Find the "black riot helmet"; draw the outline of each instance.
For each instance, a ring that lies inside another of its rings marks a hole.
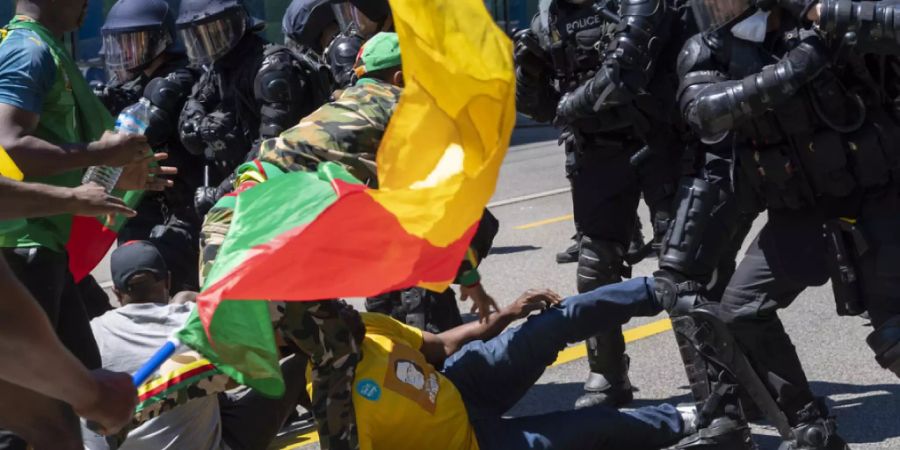
[[[135,73],[145,68],[157,57],[175,44],[174,14],[165,0],[118,0],[111,8],[101,29],[102,41],[102,48],[101,52],[104,56],[107,70],[115,74],[120,81],[127,81],[133,78]]]
[[[391,18],[391,10],[388,0],[332,0],[334,7],[335,13],[340,23],[347,24],[351,27],[364,38],[367,39],[382,31],[391,31],[390,29],[386,29],[385,25]]]
[[[691,7],[697,24],[700,30],[706,31],[710,31],[719,29],[729,25],[734,25],[755,12],[756,9],[754,0],[691,0]]]
[[[246,9],[242,0],[181,0],[176,26],[179,35],[184,42],[188,57],[193,65],[200,66],[211,64],[227,54],[233,49],[249,30],[253,29],[256,25]]]
[[[320,54],[323,52],[322,37],[323,33],[327,32],[329,27],[333,25],[334,34],[325,37],[326,42],[330,41],[339,30],[337,26],[338,22],[331,4],[331,0],[293,0],[288,7],[282,21],[282,30],[285,37],[286,44],[292,44],[311,49]]]

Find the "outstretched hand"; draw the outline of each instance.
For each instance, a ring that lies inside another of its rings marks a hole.
[[[532,312],[537,311],[541,311],[561,303],[563,299],[560,295],[553,291],[548,289],[530,289],[524,293],[512,304],[508,307],[510,311],[518,319],[525,318]]]
[[[464,302],[471,297],[473,304],[469,313],[478,313],[480,322],[486,322],[492,312],[500,311],[496,302],[484,289],[482,285],[480,283],[470,286],[464,286],[460,288],[461,296],[460,301]]]

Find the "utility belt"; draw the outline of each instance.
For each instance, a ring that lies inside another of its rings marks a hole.
[[[826,221],[823,225],[823,233],[826,240],[827,258],[827,265],[832,284],[837,313],[841,316],[858,316],[866,311],[862,296],[861,286],[857,264],[858,259],[869,251],[869,245],[862,231],[857,226],[856,219],[846,218],[834,218]]]
[[[614,156],[623,152],[636,153],[642,148],[643,144],[630,127],[606,132],[595,132],[574,128],[567,129],[560,135],[560,144],[566,143],[566,151],[577,154],[592,153],[600,153],[605,155]]]
[[[774,117],[770,116],[754,123],[755,138],[737,145],[736,150],[742,173],[749,185],[769,209],[800,209],[816,206],[822,196],[840,199],[859,193],[900,183],[900,148],[896,144],[900,139],[900,123],[880,108],[870,108],[865,111],[866,120],[851,131],[837,130],[819,121],[812,121],[803,110],[792,109],[793,117],[788,123],[779,117],[784,111]],[[785,123],[796,127],[791,129]]]

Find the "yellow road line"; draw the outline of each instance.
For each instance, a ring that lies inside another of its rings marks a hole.
[[[290,441],[290,443],[283,447],[274,446],[270,448],[281,450],[296,450],[311,444],[319,442],[319,437],[316,431],[312,431],[294,437],[289,439],[286,438],[278,439],[278,441]]]
[[[524,230],[538,227],[546,225],[560,222],[567,221],[574,219],[574,215],[569,214],[563,216],[547,219],[514,227],[515,230]]]
[[[651,323],[626,330],[623,333],[626,343],[632,342],[650,337],[671,330],[672,326],[669,319],[663,319]],[[560,353],[557,359],[551,366],[556,366],[577,360],[586,356],[586,346],[579,344],[567,348]],[[312,443],[318,442],[319,438],[316,432],[314,431],[301,435],[292,440],[291,446],[281,448],[280,450],[295,450]]]
[[[656,335],[672,329],[671,323],[669,319],[663,319],[645,325],[626,330],[623,333],[626,343],[632,342]],[[560,353],[557,359],[551,366],[556,366],[577,360],[586,356],[586,346],[579,344],[567,348]]]

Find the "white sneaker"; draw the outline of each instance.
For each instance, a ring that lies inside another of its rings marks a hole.
[[[679,413],[683,421],[684,430],[683,433],[686,437],[697,432],[698,428],[697,429],[699,416],[696,406],[691,404],[677,406],[676,409]]]

